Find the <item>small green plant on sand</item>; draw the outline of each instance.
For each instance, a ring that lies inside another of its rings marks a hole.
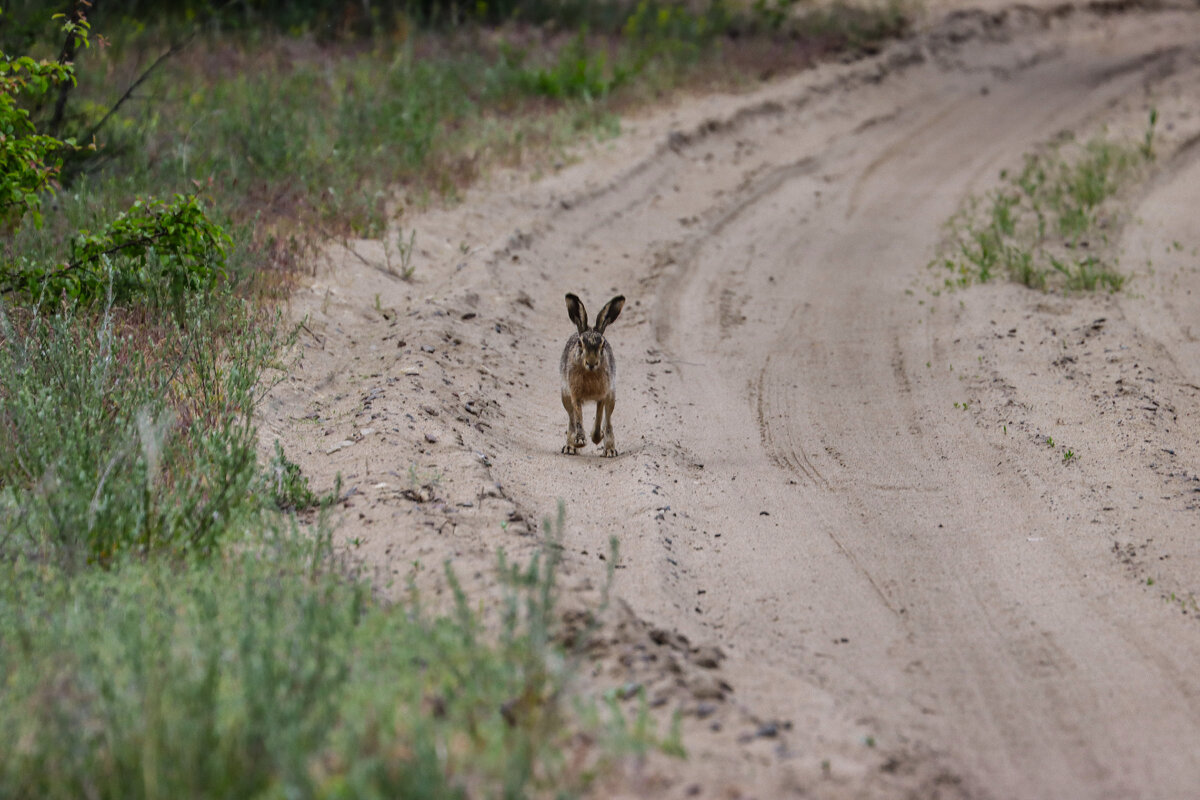
[[[948,234],[943,254],[930,264],[945,271],[944,288],[952,288],[990,281],[1000,275],[1037,290],[1118,291],[1124,286],[1125,276],[1115,270],[1115,257],[1105,254],[1110,243],[1108,235],[1120,213],[1111,200],[1123,186],[1143,175],[1154,156],[1153,141],[1158,112],[1152,111],[1141,144],[1114,143],[1100,136],[1082,144],[1071,141],[1056,144],[1042,153],[1027,155],[1019,174],[1001,173],[1002,185],[981,198],[973,197],[947,224]]]
[[[392,247],[389,235],[385,232],[382,239],[387,273],[397,276],[406,281],[411,279],[415,271],[415,267],[412,263],[415,245],[416,231],[412,229],[406,241],[402,230],[397,229],[395,247]]]
[[[1147,160],[1153,160],[1155,157],[1153,146],[1155,131],[1158,119],[1158,113],[1157,108],[1152,108],[1150,112],[1149,123],[1140,149],[1143,157]]]
[[[325,495],[319,495],[310,488],[308,477],[302,473],[300,466],[287,457],[279,440],[275,440],[273,456],[267,466],[265,476],[270,494],[277,508],[286,511],[303,511],[320,506],[328,506],[335,500],[340,492],[340,481],[332,492]]]

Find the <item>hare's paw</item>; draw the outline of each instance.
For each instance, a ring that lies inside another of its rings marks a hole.
[[[561,453],[572,455],[576,454],[580,449],[584,448],[586,442],[581,427],[574,426],[569,428],[566,434],[566,443],[562,449]]]
[[[612,458],[617,456],[618,452],[614,444],[610,443],[606,443],[603,450],[603,456],[607,458]]]

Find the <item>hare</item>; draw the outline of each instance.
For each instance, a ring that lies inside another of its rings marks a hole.
[[[593,328],[589,328],[587,311],[576,294],[568,293],[566,297],[568,316],[576,325],[578,331],[570,336],[563,350],[560,362],[562,402],[569,416],[566,443],[562,449],[563,454],[574,454],[585,445],[582,418],[582,405],[586,402],[596,402],[596,416],[591,438],[594,444],[599,444],[603,435],[603,455],[608,458],[617,456],[611,420],[615,403],[616,369],[613,351],[603,334],[607,326],[617,319],[626,300],[621,294],[611,299],[600,311]]]

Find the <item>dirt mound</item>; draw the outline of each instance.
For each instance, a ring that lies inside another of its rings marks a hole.
[[[955,14],[871,59],[824,67],[742,96],[702,97],[625,125],[625,132],[552,176],[501,175],[457,207],[403,219],[418,235],[412,283],[389,274],[378,242],[338,249],[293,305],[308,321],[300,370],[268,402],[263,438],[278,438],[318,485],[345,477],[341,543],[386,583],[412,577],[432,595],[443,589],[439,565],[451,558],[470,593],[489,594],[495,547],[518,559],[537,546],[540,522],[562,498],[569,513],[563,547],[568,609],[594,599],[609,567],[609,537],[620,539],[613,617],[594,642],[592,681],[643,688],[662,716],[682,712],[688,761],[655,758],[626,770],[601,795],[732,797],[1184,797],[1200,783],[1200,718],[1197,499],[1200,488],[1200,347],[1193,327],[1200,304],[1195,208],[1200,207],[1200,14],[1133,7],[1010,9]],[[1131,129],[1160,109],[1157,176],[1128,196],[1132,223],[1108,234],[1131,280],[1122,294],[1055,296],[995,283],[935,296],[928,264],[943,239],[943,223],[1030,151],[1063,132]],[[559,454],[567,418],[558,397],[557,355],[571,329],[562,296],[570,290],[594,307],[619,291],[630,299],[609,332],[621,378],[613,417],[619,458]]]

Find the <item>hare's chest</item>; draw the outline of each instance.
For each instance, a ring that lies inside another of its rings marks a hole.
[[[575,366],[570,369],[568,377],[571,394],[580,401],[597,401],[608,395],[610,390],[610,383],[607,369],[588,370],[581,366]]]

